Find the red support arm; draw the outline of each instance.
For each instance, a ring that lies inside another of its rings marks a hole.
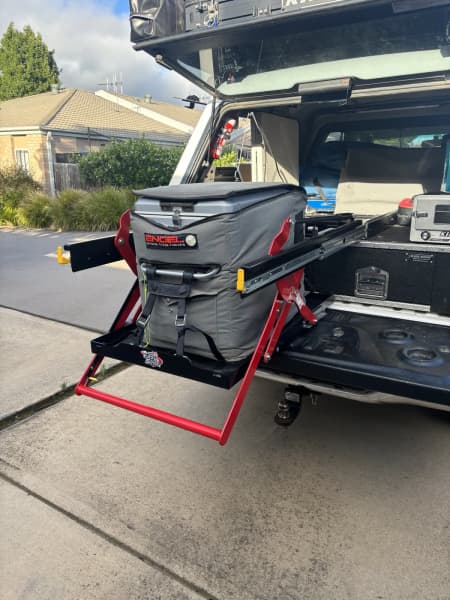
[[[271,311],[250,362],[237,392],[223,428],[219,429],[197,422],[157,409],[144,405],[92,388],[89,384],[90,379],[93,378],[103,359],[96,355],[74,390],[77,395],[84,395],[166,423],[215,440],[222,446],[226,443],[237,418],[241,408],[274,326],[282,311],[282,301],[275,297]]]

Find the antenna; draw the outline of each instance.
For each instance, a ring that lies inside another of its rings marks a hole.
[[[124,94],[123,90],[124,88],[123,83],[122,72],[115,72],[112,77],[112,80],[110,81],[109,77],[103,82],[96,84],[99,86],[106,87],[106,91],[110,91],[115,94]]]

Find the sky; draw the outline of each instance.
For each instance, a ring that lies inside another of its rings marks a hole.
[[[95,91],[105,86],[98,85],[121,75],[125,95],[142,96],[148,93],[155,99],[179,103],[174,97],[184,97],[191,93],[204,96],[195,86],[176,74],[157,65],[151,56],[143,52],[134,51],[129,40],[129,15],[128,0],[21,0],[17,2],[2,2],[2,8],[0,12],[0,37],[11,21],[20,29],[29,24],[35,32],[40,32],[49,49],[55,51],[54,55],[58,66],[62,70],[61,79],[64,87],[74,87]]]

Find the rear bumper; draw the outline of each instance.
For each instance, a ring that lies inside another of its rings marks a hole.
[[[256,373],[256,377],[286,385],[299,386],[315,394],[322,394],[334,397],[366,403],[373,404],[401,404],[417,406],[450,412],[450,404],[441,404],[433,402],[429,402],[390,394],[365,390],[358,390],[351,388],[346,388],[327,383],[316,381],[263,369],[259,369]]]

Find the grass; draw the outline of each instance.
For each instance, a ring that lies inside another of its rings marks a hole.
[[[17,210],[18,224],[24,226],[34,228],[48,228],[52,223],[51,207],[50,206],[48,197],[42,194],[36,194],[36,195],[29,197],[19,205]]]
[[[55,228],[63,230],[77,230],[76,226],[80,220],[80,204],[83,198],[88,193],[82,190],[72,189],[68,189],[59,193],[57,197],[53,201],[49,201],[52,220],[52,224]]]
[[[109,187],[89,192],[81,190],[64,190],[51,204],[52,223],[57,229],[76,231],[107,231],[117,228],[121,214],[133,205],[134,200],[131,191]]]
[[[122,213],[133,205],[134,201],[133,193],[129,190],[106,187],[100,190],[88,191],[73,189],[65,190],[52,199],[41,193],[32,189],[22,193],[21,197],[14,196],[14,201],[10,201],[10,196],[3,201],[0,195],[0,224],[36,228],[53,228],[65,231],[104,231],[116,229],[119,223],[119,219]]]
[[[107,231],[118,227],[120,217],[123,212],[132,207],[134,201],[134,197],[131,191],[118,189],[111,187],[106,187],[101,190],[95,191],[85,195],[81,200],[79,204],[78,224],[80,229],[86,231]]]

